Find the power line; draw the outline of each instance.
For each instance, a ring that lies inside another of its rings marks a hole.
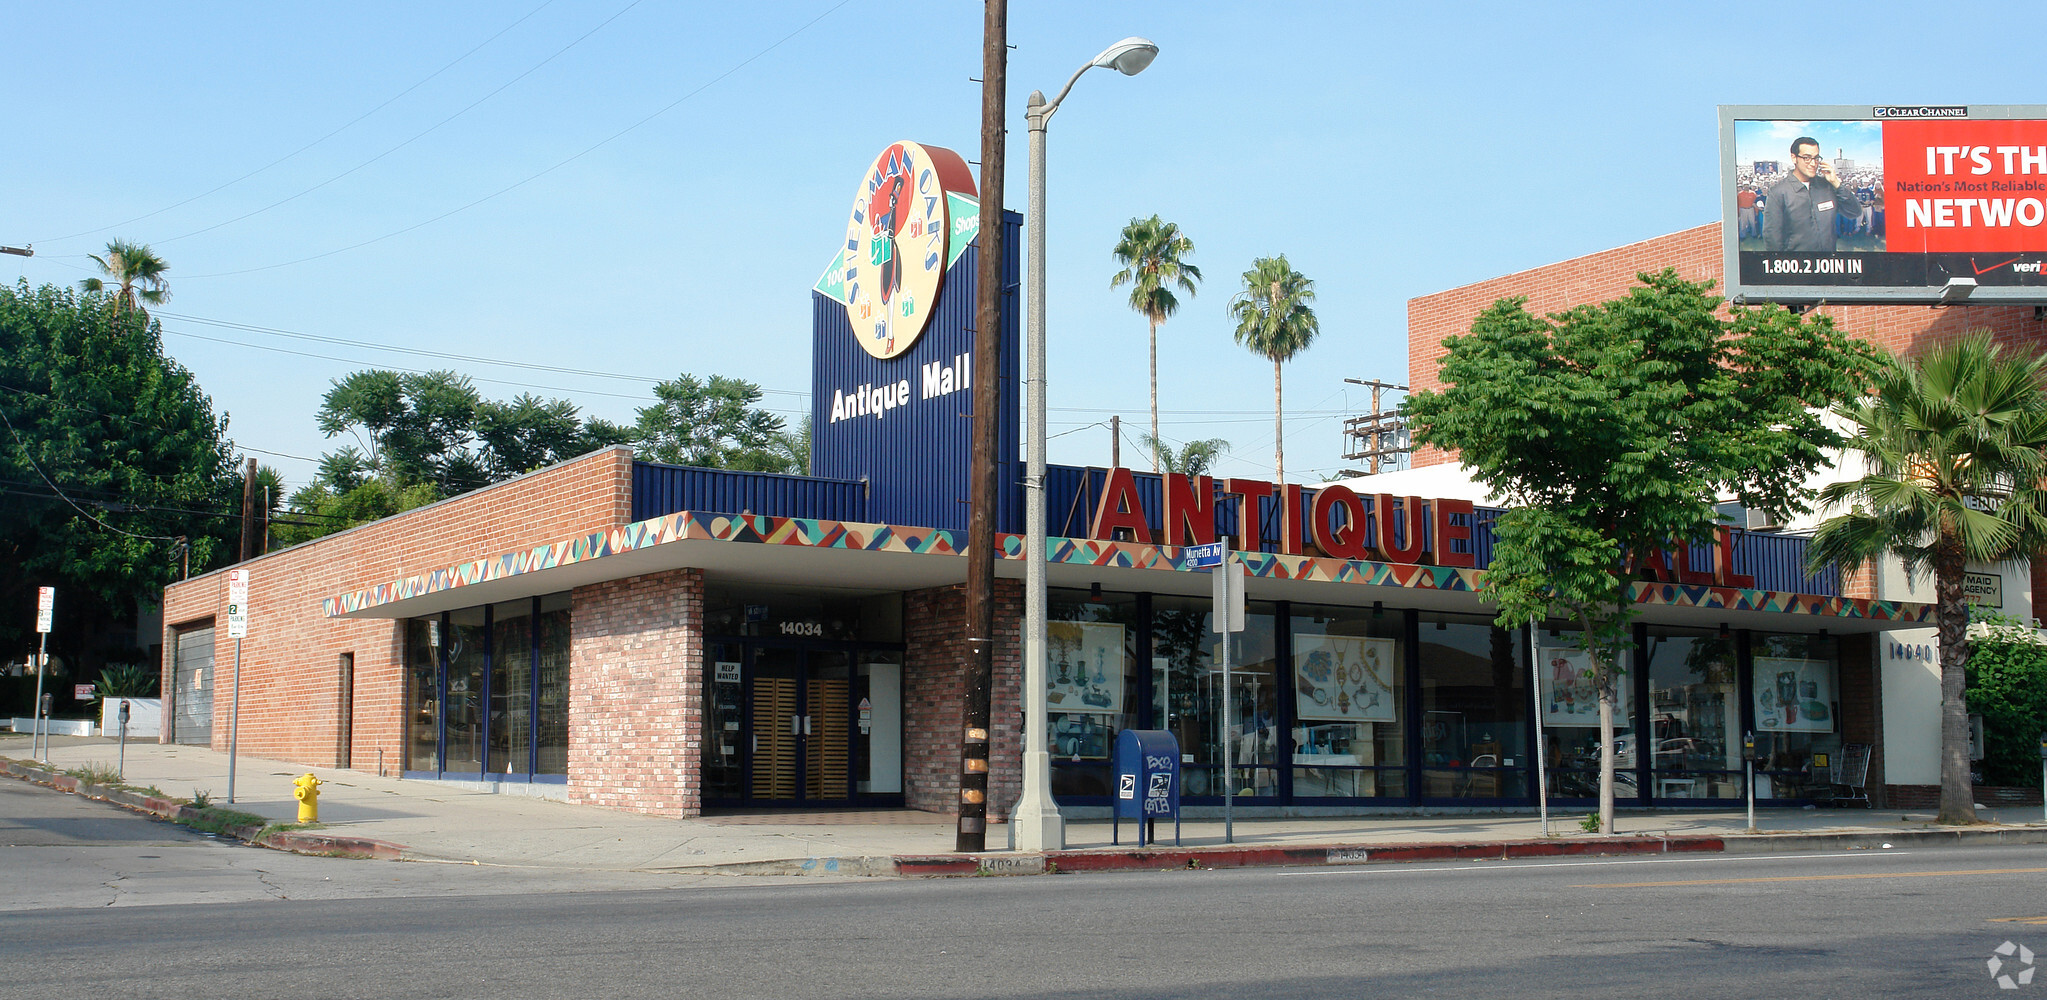
[[[154,314],[160,319],[170,319],[241,331],[294,339],[443,359],[589,377],[613,379],[655,384],[664,379],[647,375],[620,373],[530,362],[498,359],[413,348],[356,339],[305,333],[284,329],[159,311]],[[794,390],[762,388],[762,393],[808,397],[810,393]]]
[[[84,509],[57,487],[35,461],[19,434],[7,419],[4,410],[0,410],[0,424],[4,424],[14,440],[24,459],[43,481],[56,495],[80,514],[100,526],[124,536],[146,540],[158,540],[177,541],[177,536],[161,536],[145,535],[126,531],[105,522]]]
[[[224,221],[156,242],[166,244],[211,231],[269,211],[327,186],[375,163],[450,123],[547,64],[577,45],[639,4],[643,0],[632,0],[627,5],[609,18],[519,75],[451,115],[363,162],[299,192],[265,206]]]
[[[129,225],[178,208],[251,178],[301,154],[367,118],[434,79],[552,4],[554,0],[545,0],[540,5],[445,65],[388,99],[329,132],[289,153],[238,177],[176,203],[122,222],[83,231],[44,242],[58,242]]]
[[[781,46],[851,1],[841,1],[780,39],[671,103],[592,145],[532,175],[468,203],[413,225],[367,240],[318,254],[279,263],[224,272],[184,276],[183,280],[240,275],[301,264],[368,246],[427,226],[499,197],[556,171],[636,130],[727,78]]]

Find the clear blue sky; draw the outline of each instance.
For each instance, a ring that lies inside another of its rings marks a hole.
[[[904,138],[978,153],[981,4],[919,0],[713,4],[617,0],[306,4],[38,4],[16,0],[4,9],[8,152],[0,161],[0,244],[36,243],[35,259],[0,256],[0,280],[75,283],[110,236],[150,243],[171,263],[166,345],[231,417],[232,437],[299,486],[330,447],[311,419],[330,380],[364,367],[455,367],[499,399],[526,390],[578,400],[589,414],[629,422],[653,380],[688,372],[750,378],[792,417],[807,410],[809,291],[841,233],[858,173],[887,142]],[[1723,4],[1049,4],[1011,5],[1009,206],[1021,209],[1026,188],[1023,104],[1123,35],[1148,35],[1163,52],[1142,76],[1088,73],[1052,123],[1049,228],[1052,421],[1054,462],[1106,463],[1110,411],[1134,434],[1146,421],[1145,324],[1108,285],[1116,233],[1131,217],[1159,213],[1192,236],[1207,283],[1161,331],[1161,401],[1168,440],[1221,436],[1234,443],[1223,473],[1271,474],[1271,367],[1233,344],[1224,308],[1254,256],[1283,253],[1318,285],[1322,338],[1287,369],[1289,478],[1340,469],[1339,416],[1367,398],[1344,377],[1406,379],[1405,302],[1420,295],[1713,221],[1717,210],[1716,104],[2019,103],[2042,100],[2033,60],[1983,41],[2039,36],[2047,9],[2004,3],[1727,6]],[[443,352],[460,361],[276,336],[176,316]],[[639,377],[614,378],[490,365],[493,359]],[[1929,18],[1996,27],[1949,36],[1926,29]]]

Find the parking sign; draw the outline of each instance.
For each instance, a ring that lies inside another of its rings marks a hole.
[[[55,587],[48,586],[39,587],[38,599],[37,633],[47,634],[52,631]]]
[[[248,627],[248,571],[244,569],[230,569],[229,576],[228,632],[230,638],[242,638],[246,636]]]

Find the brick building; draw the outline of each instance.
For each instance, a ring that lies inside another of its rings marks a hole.
[[[239,748],[247,753],[671,816],[717,809],[863,805],[955,810],[967,645],[963,609],[966,442],[960,398],[972,349],[970,297],[940,294],[924,329],[889,328],[885,353],[855,335],[858,289],[838,280],[844,251],[812,295],[813,476],[783,476],[654,465],[615,447],[434,505],[248,561],[250,634],[238,644],[224,635],[227,570],[176,583],[165,594],[167,741],[227,746],[239,648]],[[1168,730],[1180,746],[1187,804],[1218,807],[1227,789],[1246,814],[1527,807],[1544,762],[1555,799],[1589,801],[1597,760],[1583,733],[1593,702],[1577,677],[1568,622],[1502,630],[1475,591],[1490,554],[1490,512],[1449,494],[1402,494],[1053,466],[1048,471],[1047,747],[1061,808],[1104,811],[1111,803],[1110,749],[1124,729]],[[1640,721],[1620,747],[1624,801],[1669,804],[1729,803],[1743,795],[1738,736],[1758,718],[1779,720],[1791,734],[1767,755],[1757,789],[1769,804],[1797,804],[1832,793],[1822,755],[1885,740],[1885,687],[1874,674],[1882,630],[1929,620],[1924,603],[1840,595],[1839,580],[1804,573],[1802,539],[1734,531],[1669,561],[1662,579],[1636,584],[1646,656],[1687,679],[1681,689],[1641,688],[1630,696]],[[1019,468],[1001,467],[990,816],[1004,817],[1018,796],[1022,530]],[[1246,627],[1220,664],[1206,572],[1194,570],[1188,544],[1228,537],[1249,582]],[[998,394],[1003,456],[1018,454],[1015,308],[1000,323],[1007,368]],[[974,288],[972,245],[920,259],[949,261],[943,288]],[[924,231],[972,240],[940,218]],[[887,163],[929,151],[899,143]],[[1537,725],[1552,736],[1539,762]]]
[[[1671,268],[1688,280],[1724,281],[1722,227],[1710,224],[1597,253],[1414,298],[1409,303],[1409,385],[1416,390],[1437,389],[1445,338],[1465,333],[1481,311],[1502,298],[1526,297],[1526,307],[1538,316],[1619,297],[1636,285],[1637,274]],[[1843,663],[1842,694],[1863,707],[1843,706],[1844,723],[1861,714],[1880,721],[1881,739],[1867,731],[1843,730],[1842,742],[1873,741],[1873,772],[1894,805],[1931,802],[1938,785],[1938,656],[1933,628],[1886,631],[1870,649],[1868,665]],[[1905,357],[1973,331],[1988,330],[2002,346],[2033,355],[2047,349],[2047,323],[2031,305],[1817,305],[1846,333]],[[1413,454],[1413,469],[1357,482],[1378,482],[1393,490],[1424,482],[1435,494],[1483,499],[1483,492],[1457,469],[1454,456],[1426,446]],[[2023,620],[2032,618],[2037,594],[2047,582],[2047,567],[2022,561],[1970,569],[2000,584],[1996,607]],[[1850,597],[1930,602],[1929,582],[1908,579],[1894,562],[1848,572],[1839,592]],[[1791,533],[1809,530],[1818,519],[1809,515],[1780,526]],[[1870,672],[1867,686],[1850,678],[1866,668]]]

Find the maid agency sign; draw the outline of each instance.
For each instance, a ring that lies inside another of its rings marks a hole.
[[[813,293],[813,475],[868,482],[868,520],[943,528],[964,527],[972,407],[970,386],[980,208],[972,173],[963,157],[948,149],[906,141],[888,145],[861,174],[840,243]],[[1000,455],[1017,455],[1017,307],[1014,295],[1005,295],[1001,307]],[[1016,287],[1018,253],[1004,253],[1005,287]],[[1005,230],[1012,244],[1021,219],[1005,213]],[[1013,458],[1000,473],[1004,484],[1014,483]],[[998,507],[1006,507],[1013,489],[1006,484]]]

